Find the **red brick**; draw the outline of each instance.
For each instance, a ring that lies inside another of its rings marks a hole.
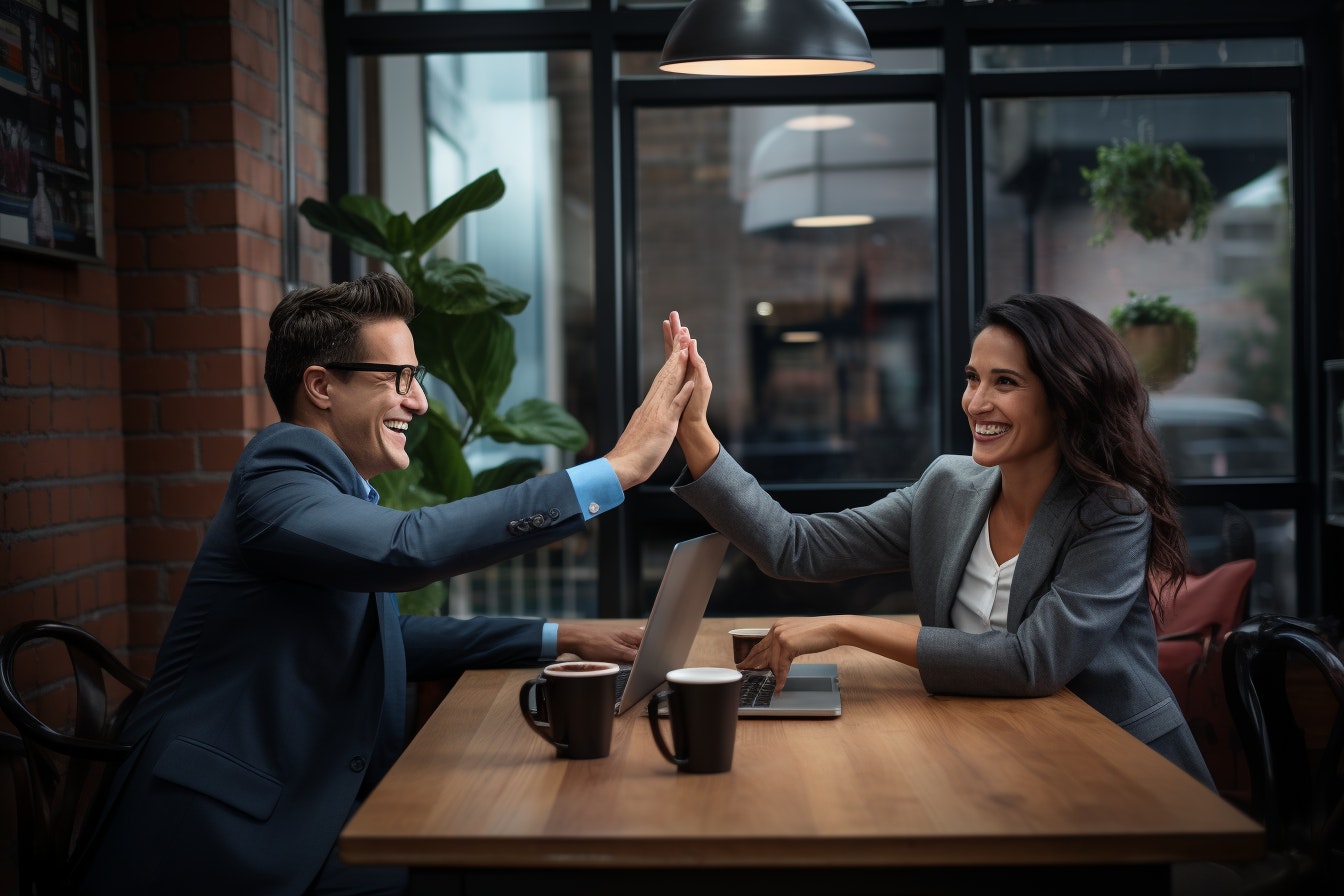
[[[0,434],[24,434],[29,432],[29,399],[20,396],[11,398],[0,398]]]
[[[158,435],[153,437],[134,436],[126,440],[126,471],[129,476],[144,475],[162,475],[194,471],[196,467],[195,441],[187,437]]]
[[[184,30],[187,58],[199,62],[217,63],[231,60],[234,55],[231,44],[236,40],[236,30],[231,28],[228,23],[223,21],[187,26]]]
[[[119,320],[119,335],[122,351],[127,354],[132,354],[148,350],[150,343],[150,318],[129,313],[124,313]]]
[[[233,232],[215,232],[211,233],[176,234],[159,234],[151,236],[148,255],[151,268],[163,270],[191,270],[203,268],[234,267],[239,263],[239,249],[236,236]]]
[[[112,171],[108,179],[108,185],[119,190],[133,190],[142,189],[147,183],[148,160],[144,151],[140,149],[127,149],[118,147],[113,150],[113,160]]]
[[[249,439],[248,435],[204,435],[199,438],[200,456],[200,468],[204,471],[232,471]]]
[[[263,120],[278,121],[279,109],[279,98],[274,81],[268,82],[241,67],[236,67],[233,72],[234,94],[234,101],[239,103],[242,107],[258,114]],[[296,72],[295,85],[299,86],[299,78]]]
[[[263,311],[267,318],[281,297],[282,287],[277,278],[257,276],[249,272],[231,271],[233,272],[203,273],[198,277],[199,300],[202,307],[254,310]],[[268,332],[260,344],[264,347],[268,338]]]
[[[200,538],[194,529],[156,525],[130,524],[127,528],[127,562],[142,563],[153,563],[193,557],[198,549]]]
[[[220,349],[234,348],[238,346],[241,326],[239,315],[235,313],[212,313],[202,314],[161,315],[154,321],[153,338],[155,347],[161,351]]]
[[[181,144],[186,138],[187,128],[183,109],[170,107],[119,107],[113,120],[114,142],[120,148],[145,147]],[[124,221],[125,208],[123,209],[118,222]]]
[[[114,249],[118,257],[122,260],[125,268],[131,270],[145,267],[147,263],[147,244],[142,234],[119,231],[115,234]]]
[[[4,336],[11,339],[41,339],[43,334],[44,304],[19,296],[6,296],[0,303],[0,324],[3,328]]]
[[[165,396],[160,403],[160,426],[163,432],[181,432],[204,431],[238,428],[244,419],[244,407],[240,395],[188,395],[184,396]]]
[[[157,480],[144,481],[130,480],[126,488],[126,515],[131,518],[141,518],[154,516],[157,511]]]
[[[169,482],[162,484],[160,501],[162,516],[167,519],[202,520],[212,518],[221,504],[228,483],[224,481],[180,483]]]
[[[29,502],[29,493],[25,491],[0,493],[0,531],[9,532],[22,532],[30,527]],[[7,446],[0,445],[0,461],[4,462],[5,480],[12,480],[9,470],[17,472],[21,466],[8,467],[9,463],[22,464],[21,458],[8,458],[4,450]]]
[[[122,400],[123,429],[127,434],[153,432],[156,428],[157,406],[157,399],[153,397],[128,395],[123,395]]]
[[[274,90],[278,90],[279,78],[279,58],[278,47],[271,43],[263,41],[256,35],[235,27],[232,32],[232,57],[245,70],[254,74]]]
[[[149,155],[149,176],[151,185],[202,185],[212,183],[229,183],[234,180],[238,167],[235,157],[239,152],[231,145],[210,146],[195,145],[184,147],[174,147],[153,150]]]
[[[187,200],[185,194],[178,192],[153,192],[139,191],[133,198],[129,198],[121,204],[118,217],[118,226],[129,228],[181,228],[187,226]]]
[[[253,271],[280,277],[282,273],[281,246],[278,237],[262,237],[243,231],[239,236],[240,265]]]
[[[234,141],[237,127],[235,121],[239,111],[231,102],[192,104],[188,111],[189,141],[193,143],[206,142],[225,142]]]
[[[64,272],[60,267],[35,263],[21,266],[17,288],[24,293],[40,295],[56,298],[62,298],[66,295]]]
[[[238,351],[229,353],[202,353],[196,358],[198,388],[204,390],[234,390],[242,388],[256,388],[261,385],[259,375],[254,365],[244,363],[244,358]]]
[[[233,100],[233,66],[221,63],[212,65],[166,66],[157,71],[157,76],[146,81],[144,88],[144,100],[153,103],[189,103]]]
[[[153,392],[162,390],[187,388],[191,386],[190,365],[184,357],[128,357],[122,361],[122,374],[124,387],[131,391]]]
[[[132,65],[140,66],[151,63],[170,63],[179,61],[183,58],[182,43],[178,28],[172,25],[146,25],[142,22],[140,27],[123,29],[118,29],[115,40],[108,40],[108,64],[114,67]]]
[[[41,538],[18,540],[10,546],[8,571],[3,573],[6,590],[15,583],[29,581],[49,576],[54,566],[53,544],[49,539]]]
[[[28,430],[33,433],[47,433],[51,431],[51,400],[45,395],[38,395],[31,398],[28,405]]]

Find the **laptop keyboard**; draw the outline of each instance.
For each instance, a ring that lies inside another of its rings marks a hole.
[[[627,685],[633,666],[629,664],[621,664],[620,668],[616,676],[615,689],[617,705],[619,704],[623,696],[624,691]]]
[[[775,678],[769,670],[762,671],[744,671],[739,703],[739,707],[765,707],[770,705],[774,692]]]

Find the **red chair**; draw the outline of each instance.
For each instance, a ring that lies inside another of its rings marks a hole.
[[[1223,647],[1228,634],[1246,618],[1249,590],[1257,561],[1248,558],[1229,561],[1203,574],[1188,574],[1174,604],[1168,604],[1157,626],[1159,670],[1173,690],[1220,792],[1242,806],[1250,800],[1249,771],[1228,705],[1221,668]],[[1150,600],[1155,600],[1156,589],[1150,588]]]

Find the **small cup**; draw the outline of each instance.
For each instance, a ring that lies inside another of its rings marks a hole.
[[[524,683],[519,692],[520,709],[531,730],[555,747],[558,758],[585,759],[602,758],[609,755],[615,706],[615,684],[620,667],[616,663],[572,661],[547,665],[539,676]]]
[[[741,628],[728,631],[732,639],[734,663],[739,666],[756,644],[769,632],[769,628]]]
[[[659,751],[683,773],[717,773],[731,770],[738,714],[742,675],[738,670],[712,667],[696,667],[670,671],[666,677],[670,689],[657,692],[651,700],[648,708],[651,730]],[[674,749],[669,749],[662,733],[659,719],[662,701],[667,701]]]

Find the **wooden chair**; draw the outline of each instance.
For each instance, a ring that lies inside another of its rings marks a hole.
[[[1288,891],[1297,894],[1344,894],[1344,661],[1319,628],[1303,620],[1274,614],[1252,617],[1232,632],[1225,645],[1223,672],[1233,714],[1249,760],[1253,785],[1252,813],[1265,825],[1269,855],[1289,882]]]
[[[6,735],[1,746],[13,774],[17,810],[19,891],[26,896],[73,893],[91,845],[91,830],[99,815],[113,771],[130,749],[116,742],[121,726],[149,681],[126,668],[106,647],[85,630],[62,622],[37,620],[19,624],[0,638],[0,707],[19,735]],[[34,712],[14,677],[18,658],[30,652],[44,672],[53,667],[60,652],[53,649],[53,642],[63,645],[69,671],[57,677],[47,673],[45,682],[25,682],[32,691],[70,679],[74,681],[73,712],[58,730]]]

